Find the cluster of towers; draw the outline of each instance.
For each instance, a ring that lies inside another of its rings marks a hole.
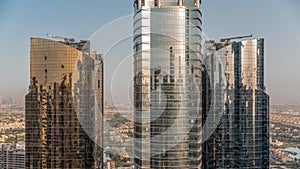
[[[134,161],[136,169],[148,169],[152,168],[163,169],[183,168],[198,169],[233,168],[237,169],[248,168],[269,168],[269,97],[266,93],[264,82],[264,39],[249,39],[250,37],[240,37],[229,39],[224,39],[220,42],[210,41],[205,41],[205,53],[202,54],[202,25],[200,8],[201,0],[135,0],[134,5],[135,12],[134,17],[134,69],[135,75],[134,88],[135,122]],[[245,40],[231,42],[232,39],[241,39],[249,38]]]
[[[269,169],[269,97],[266,93],[264,81],[264,39],[249,39],[238,41],[233,41],[226,39],[220,42],[210,41],[205,42],[205,53],[202,52],[202,14],[200,10],[201,0],[134,0],[134,49],[134,153],[133,160],[136,169],[211,169],[216,168],[225,169],[229,168],[238,169]],[[41,168],[103,168],[103,55],[90,52],[90,41],[84,41],[76,42],[72,39],[66,39],[62,42],[38,38],[31,38],[30,82],[29,92],[26,96],[26,169]]]

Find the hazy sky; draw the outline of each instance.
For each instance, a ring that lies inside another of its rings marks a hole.
[[[29,83],[29,41],[30,37],[45,37],[46,33],[57,35],[62,35],[79,39],[89,39],[95,32],[108,23],[120,17],[132,14],[132,0],[74,0],[70,1],[54,0],[43,1],[37,0],[0,0],[0,96],[9,97],[22,97],[26,94]],[[203,26],[203,31],[205,35],[211,39],[218,39],[224,37],[254,33],[256,37],[264,37],[266,40],[266,63],[265,72],[267,91],[271,96],[272,104],[300,104],[300,80],[299,76],[300,70],[300,0],[202,0]],[[112,38],[119,33],[116,28],[111,35],[102,37],[104,41],[109,41],[111,36]],[[118,56],[121,61],[123,56],[119,53],[110,56]],[[109,58],[108,67],[115,59]],[[106,88],[106,94],[109,94],[110,89]],[[123,28],[118,28],[121,32]],[[104,50],[103,53],[109,52]],[[133,72],[129,68],[129,72]]]

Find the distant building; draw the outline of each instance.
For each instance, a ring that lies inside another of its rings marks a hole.
[[[264,39],[250,39],[236,42],[227,41],[223,42],[206,41],[206,56],[208,57],[207,70],[211,76],[206,79],[212,83],[206,85],[209,92],[205,92],[211,99],[211,103],[207,103],[215,109],[213,117],[221,116],[220,122],[215,131],[211,136],[203,145],[203,169],[227,168],[250,169],[269,169],[269,96],[267,95],[264,80]],[[220,105],[224,105],[224,111],[220,115],[221,109]],[[224,87],[224,94],[217,90]],[[223,75],[225,76],[223,81],[218,81]],[[209,111],[204,110],[204,118]],[[211,86],[216,84],[219,85],[211,87],[214,90],[210,90]],[[207,131],[203,131],[204,137]],[[218,104],[223,102],[224,99],[224,104]]]
[[[30,85],[29,92],[26,96],[26,134],[25,138],[26,144],[26,169],[47,168],[75,168],[80,169],[91,168],[103,168],[102,159],[102,143],[103,99],[102,95],[103,91],[103,56],[98,54],[94,54],[90,52],[90,41],[73,42],[75,41],[67,39],[63,42],[39,38],[31,38],[30,65]]]
[[[16,149],[20,149],[25,150],[25,142],[23,141],[19,141],[17,142],[16,143]]]
[[[23,149],[16,149],[11,146],[12,145],[6,144],[2,144],[0,148],[0,168],[3,169],[25,169],[25,150]]]
[[[115,162],[110,160],[108,160],[106,164],[106,169],[116,169]]]

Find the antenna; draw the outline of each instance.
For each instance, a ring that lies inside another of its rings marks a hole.
[[[50,38],[62,39],[67,43],[75,42],[75,39],[74,38],[70,38],[58,36],[50,35],[47,33],[46,35]]]
[[[249,34],[251,35],[241,36],[226,38],[224,38],[220,39],[220,42],[229,42],[230,40],[237,39],[249,38],[253,37],[254,34]]]

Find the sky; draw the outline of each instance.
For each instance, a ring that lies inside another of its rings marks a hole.
[[[74,0],[70,1],[54,0],[43,1],[37,0],[0,0],[0,97],[24,98],[28,90],[29,80],[30,37],[39,37],[46,38],[46,33],[57,35],[61,35],[77,39],[91,39],[96,42],[100,39],[102,42],[108,42],[101,47],[95,47],[100,52],[106,54],[106,77],[108,82],[115,81],[112,77],[117,78],[121,78],[132,72],[130,59],[124,59],[131,55],[120,53],[121,49],[130,48],[131,42],[130,37],[126,39],[125,35],[132,30],[125,30],[131,28],[131,14],[133,13],[132,0]],[[267,91],[270,95],[272,104],[300,104],[300,80],[299,76],[300,68],[300,9],[300,0],[229,0],[202,0],[201,10],[203,15],[203,32],[207,38],[218,40],[223,37],[227,37],[246,34],[253,33],[255,37],[264,37],[266,42],[265,64],[265,76]],[[105,94],[110,96],[110,91],[114,90],[122,92],[123,83],[116,82],[114,88],[107,82],[105,86]],[[112,68],[116,67],[126,69],[118,76],[114,76]],[[107,45],[118,41],[119,36],[124,41],[115,46]],[[125,85],[126,91],[129,87]],[[120,67],[117,63],[122,63]]]

